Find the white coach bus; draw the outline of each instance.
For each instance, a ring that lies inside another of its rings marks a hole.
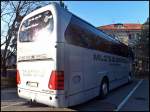
[[[131,66],[132,62],[132,52],[127,46],[107,35],[90,24],[81,19],[60,6],[60,5],[56,3],[51,4],[46,6],[38,9],[32,12],[25,17],[22,21],[18,32],[17,47],[17,83],[18,93],[19,97],[32,101],[56,107],[67,107],[75,105],[80,104],[97,96],[106,97],[109,91],[117,87],[130,81],[131,80],[132,72]]]

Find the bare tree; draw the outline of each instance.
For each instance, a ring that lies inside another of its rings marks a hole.
[[[16,54],[16,48],[17,32],[19,28],[19,26],[24,16],[25,16],[29,13],[36,9],[38,7],[44,6],[50,3],[49,1],[17,1],[2,1],[1,4],[1,29],[1,49],[3,46],[4,50],[3,54],[1,54],[1,70],[3,70],[5,75],[7,72],[7,70],[6,63],[9,57],[10,57],[14,54]],[[10,50],[12,52],[7,52]]]
[[[141,34],[141,38],[139,38],[135,47],[136,59],[136,63],[135,61],[136,65],[136,70],[137,74],[141,74],[146,75],[144,74],[149,74],[149,17],[146,22],[143,24]]]

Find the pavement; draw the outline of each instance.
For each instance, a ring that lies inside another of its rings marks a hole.
[[[103,100],[101,100],[97,98],[95,98],[87,102],[76,106],[65,108],[56,108],[37,103],[33,104],[32,105],[25,100],[18,97],[17,94],[17,90],[16,88],[2,89],[1,92],[1,110],[4,111],[149,111],[149,80],[143,79],[145,80],[141,80],[137,79],[139,80],[134,80],[132,83],[124,85],[110,92],[107,98]]]

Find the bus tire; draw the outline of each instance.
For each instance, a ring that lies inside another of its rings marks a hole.
[[[103,99],[107,97],[109,90],[109,83],[107,78],[104,78],[102,81],[101,85],[100,86],[100,99]]]

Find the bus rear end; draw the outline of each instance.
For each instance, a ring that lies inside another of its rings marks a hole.
[[[56,56],[57,51],[56,42],[56,16],[54,12],[55,11],[45,10],[47,8],[43,8],[36,11],[35,11],[28,16],[24,18],[22,22],[18,33],[17,48],[17,79],[18,93],[19,97],[26,99],[30,101],[33,101],[57,107],[63,107],[66,105],[64,101],[64,71],[60,71],[56,70],[56,66],[57,60],[56,61],[57,54]],[[51,8],[50,6],[49,9]]]

